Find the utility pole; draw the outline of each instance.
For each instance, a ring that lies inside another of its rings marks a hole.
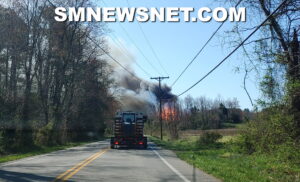
[[[159,92],[160,90],[159,97],[159,118],[160,124],[161,136],[161,140],[163,140],[163,136],[162,125],[163,127],[162,122],[162,94],[161,85],[161,81],[164,79],[169,79],[169,77],[151,77],[151,79],[153,79],[158,80],[159,84]]]

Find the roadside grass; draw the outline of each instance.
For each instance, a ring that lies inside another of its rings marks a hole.
[[[20,159],[34,156],[48,153],[60,150],[62,150],[73,147],[83,145],[89,143],[94,142],[96,141],[92,141],[90,142],[74,142],[68,143],[64,145],[52,146],[37,146],[31,149],[25,149],[27,150],[17,152],[13,154],[1,155],[0,153],[0,163],[2,163]]]
[[[180,159],[184,160],[198,168],[226,182],[251,182],[300,182],[300,166],[292,162],[294,161],[284,161],[274,155],[270,155],[255,153],[250,155],[243,153],[238,145],[238,136],[224,136],[215,144],[207,146],[201,146],[197,145],[197,138],[184,139],[173,141],[162,141],[154,137],[150,137],[151,140],[160,146],[174,151]]]
[[[222,123],[221,129],[222,128],[241,128],[246,124],[244,123]]]
[[[240,129],[239,127],[242,127],[242,125],[238,125],[234,128],[231,127],[219,129],[214,129],[204,130],[200,129],[190,130],[186,130],[180,131],[180,138],[188,138],[188,139],[192,136],[201,136],[206,133],[212,133],[210,132],[217,133],[218,133],[224,136],[232,136],[239,135],[241,130]],[[156,134],[155,136],[157,136]]]

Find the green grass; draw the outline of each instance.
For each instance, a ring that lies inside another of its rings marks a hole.
[[[162,141],[154,137],[150,137],[155,143],[165,148],[175,151],[178,157],[216,177],[226,182],[266,182],[295,182],[300,181],[300,166],[290,161],[283,161],[272,155],[260,154],[254,154],[250,155],[242,153],[237,145],[238,141],[237,137],[224,137],[216,144],[209,146],[198,146],[196,138],[173,141]]]
[[[221,128],[225,129],[226,128],[240,128],[244,126],[246,124],[244,123],[222,123],[222,124]]]
[[[20,159],[37,155],[48,153],[60,150],[63,150],[72,147],[79,146],[90,142],[77,142],[75,143],[69,143],[65,145],[53,146],[49,147],[47,146],[43,146],[35,147],[29,150],[23,151],[13,154],[4,155],[0,155],[0,163],[8,162],[11,161]]]

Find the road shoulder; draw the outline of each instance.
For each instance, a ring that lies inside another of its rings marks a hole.
[[[156,144],[151,142],[152,144],[150,149],[154,151],[155,153],[155,151],[165,160],[173,167],[178,171],[180,172],[180,174],[184,176],[189,181],[195,181],[214,182],[220,182],[222,181],[216,178],[217,177],[212,176],[197,168],[178,158],[176,154],[172,151],[161,147],[156,145]],[[165,165],[169,167],[169,166],[165,164]]]

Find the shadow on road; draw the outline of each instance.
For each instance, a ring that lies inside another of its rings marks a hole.
[[[27,173],[18,172],[14,172],[2,170],[0,170],[0,181],[20,182],[24,182],[41,181],[51,181],[55,179],[53,177],[49,177],[43,176]]]

